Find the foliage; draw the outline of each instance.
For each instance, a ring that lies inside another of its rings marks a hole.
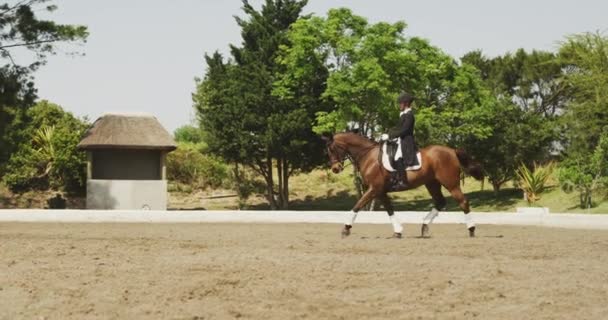
[[[188,148],[192,148],[198,150],[199,152],[206,153],[208,146],[204,141],[203,134],[202,130],[196,127],[189,125],[185,125],[178,128],[174,131],[174,137],[175,141],[182,145],[188,145]]]
[[[598,143],[603,127],[608,126],[608,36],[597,33],[585,33],[571,36],[563,43],[559,51],[559,56],[566,69],[564,81],[571,88],[572,94],[571,100],[561,122],[565,128],[566,144],[567,153],[573,157],[584,157],[592,153]]]
[[[563,79],[572,92],[571,100],[562,118],[565,135],[566,158],[560,170],[560,184],[564,190],[570,192],[575,191],[579,193],[580,204],[581,208],[589,208],[594,205],[593,200],[597,193],[608,185],[608,65],[608,37],[599,33],[585,33],[567,37],[566,41],[561,46],[559,52],[560,61],[564,64],[565,73]]]
[[[315,131],[319,133],[342,131],[355,128],[364,135],[372,138],[379,131],[384,131],[398,120],[398,110],[395,105],[395,100],[400,91],[407,90],[418,97],[417,138],[421,144],[437,143],[450,144],[459,144],[468,136],[485,137],[491,130],[491,126],[483,119],[487,118],[485,105],[491,102],[473,68],[459,66],[447,55],[424,40],[417,38],[407,39],[404,34],[405,22],[369,24],[365,18],[355,15],[347,8],[329,10],[326,18],[314,17],[298,20],[289,32],[290,45],[282,47],[279,60],[286,70],[275,84],[275,93],[282,97],[291,97],[302,88],[306,88],[318,70],[328,71],[327,87],[320,97],[336,107],[332,110],[317,113]]]
[[[556,117],[562,113],[569,98],[569,92],[561,79],[562,65],[552,53],[540,51],[527,52],[520,48],[515,54],[507,54],[489,59],[479,51],[472,51],[461,58],[463,64],[474,66],[483,80],[485,86],[491,93],[495,102],[488,105],[488,112],[493,129],[491,134],[483,139],[470,139],[466,144],[468,149],[481,162],[496,193],[505,182],[516,177],[516,172],[521,162],[530,167],[534,161],[544,161],[550,158],[555,144],[560,138]]]
[[[56,52],[57,46],[63,43],[79,43],[85,41],[88,35],[87,27],[76,25],[63,25],[47,20],[39,20],[35,13],[42,11],[52,12],[57,9],[56,5],[51,5],[49,0],[30,0],[0,4],[0,57],[1,61],[0,66],[0,177],[2,176],[6,163],[11,155],[23,141],[19,141],[16,133],[22,131],[26,125],[27,119],[25,115],[26,109],[32,106],[35,100],[36,96],[32,73],[45,62],[48,55]],[[33,54],[33,61],[17,61],[13,53],[16,48],[23,58],[24,49]]]
[[[494,127],[492,134],[485,139],[472,139],[466,142],[467,150],[473,154],[477,160],[481,162],[491,184],[497,193],[502,185],[516,177],[516,171],[521,162],[529,165],[535,161],[541,161],[546,159],[550,153],[550,149],[556,136],[555,127],[550,124],[547,119],[538,114],[527,112],[513,104],[501,99],[497,103],[492,110],[491,117]]]
[[[70,113],[65,111],[59,106],[46,101],[42,101],[26,111],[27,125],[18,134],[20,141],[31,141],[31,143],[20,143],[18,150],[11,157],[8,163],[3,181],[13,191],[23,192],[32,189],[47,189],[62,190],[70,192],[83,192],[86,179],[85,172],[86,162],[86,155],[76,148],[88,126],[86,120],[79,120]]]
[[[14,4],[5,3],[0,5],[0,30],[2,30],[0,46],[0,50],[3,58],[7,58],[13,60],[10,49],[24,47],[36,54],[38,60],[29,66],[30,69],[34,69],[45,61],[47,54],[55,54],[56,44],[59,42],[66,42],[83,41],[88,37],[88,32],[86,26],[56,24],[55,22],[46,20],[40,20],[35,16],[35,12],[42,10],[49,12],[56,10],[57,6],[44,4],[52,1],[49,0],[30,0],[26,1],[19,1]]]
[[[199,143],[203,141],[202,132],[200,129],[190,125],[185,125],[178,128],[174,131],[174,137],[177,142],[182,142]]]
[[[397,122],[399,112],[395,102],[397,95],[405,89],[418,97],[416,104],[417,113],[416,136],[419,144],[446,144],[460,146],[470,137],[482,138],[488,136],[491,131],[487,105],[491,103],[490,96],[479,79],[474,68],[468,66],[460,67],[447,55],[424,40],[417,38],[406,38],[404,34],[406,26],[405,22],[371,24],[364,18],[354,14],[347,8],[329,10],[327,17],[309,17],[298,20],[288,32],[289,44],[282,47],[278,60],[285,70],[275,83],[274,94],[288,101],[316,97],[334,108],[316,113],[314,130],[318,134],[354,129],[371,139]],[[327,88],[312,85],[316,80],[327,77]],[[355,175],[355,185],[360,192],[362,188]]]
[[[540,194],[544,192],[546,183],[553,171],[555,166],[554,163],[550,163],[544,166],[539,166],[535,162],[533,172],[525,165],[521,164],[516,173],[527,200],[530,205],[541,199]]]
[[[563,190],[567,192],[578,191],[581,208],[589,208],[593,206],[593,199],[594,194],[603,189],[608,188],[608,127],[605,127],[597,145],[590,159],[572,157],[566,160],[562,165],[559,172],[559,179]]]
[[[167,176],[168,180],[183,184],[189,185],[195,188],[205,188],[209,187],[214,188],[230,186],[228,167],[216,158],[204,155],[190,144],[179,143],[176,150],[168,154],[167,159]]]
[[[29,69],[22,67],[9,65],[0,66],[0,178],[4,171],[3,169],[11,154],[16,150],[17,146],[20,142],[17,133],[24,129],[26,118],[25,112],[27,108],[33,105],[36,95],[36,91],[32,80],[29,75]]]
[[[266,196],[272,208],[287,208],[289,196],[289,177],[294,173],[311,170],[322,161],[322,141],[314,136],[311,126],[315,113],[322,110],[323,106],[314,98],[283,100],[272,94],[272,85],[282,67],[275,62],[279,47],[287,43],[286,33],[290,25],[297,20],[306,2],[293,0],[284,1],[266,0],[258,12],[245,0],[242,7],[248,18],[237,18],[237,22],[241,28],[243,41],[241,46],[231,46],[232,60],[225,61],[220,54],[206,55],[207,70],[203,79],[197,81],[197,91],[194,95],[195,108],[210,152],[233,164],[237,168],[241,165],[247,165],[263,177],[267,187]]]

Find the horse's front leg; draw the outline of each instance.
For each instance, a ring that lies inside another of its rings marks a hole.
[[[342,231],[342,238],[346,237],[350,235],[350,231],[353,225],[357,215],[360,209],[366,206],[372,199],[376,197],[376,192],[373,188],[369,188],[358,201],[353,208],[347,215],[347,219],[346,219],[344,227]]]
[[[386,211],[388,213],[391,223],[393,226],[394,233],[393,234],[393,238],[402,238],[403,227],[398,219],[394,214],[394,209],[391,201],[388,195],[386,193],[378,197],[382,202]]]

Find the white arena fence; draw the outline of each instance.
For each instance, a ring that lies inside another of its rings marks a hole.
[[[17,210],[0,210],[0,222],[33,222],[56,223],[336,223],[344,223],[346,211],[131,211],[119,210],[115,211],[97,210],[64,210],[21,209]],[[519,212],[475,212],[471,213],[473,220],[479,225],[485,224],[538,226],[587,229],[603,229],[608,230],[608,214],[585,214],[549,213],[545,210],[523,210]],[[385,211],[375,211],[373,212],[360,212],[355,223],[382,224],[391,224]],[[397,216],[403,224],[420,224],[427,212],[396,212]],[[441,212],[433,223],[464,223],[464,216],[462,212]]]

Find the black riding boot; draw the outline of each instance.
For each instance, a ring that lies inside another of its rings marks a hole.
[[[405,165],[403,159],[399,159],[396,163],[396,172],[392,174],[397,175],[394,178],[395,183],[393,185],[393,190],[396,191],[400,191],[404,190],[408,188],[408,183],[405,169]]]

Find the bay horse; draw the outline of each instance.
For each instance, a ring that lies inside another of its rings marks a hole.
[[[421,149],[421,168],[416,171],[406,171],[409,190],[425,185],[435,204],[423,220],[421,231],[421,237],[428,237],[430,230],[429,226],[440,211],[444,210],[447,202],[441,191],[442,186],[446,188],[457,202],[464,213],[464,218],[470,237],[475,237],[475,224],[468,213],[470,212],[469,203],[460,188],[461,165],[465,172],[478,180],[483,180],[483,174],[480,164],[472,160],[470,156],[462,149],[453,149],[445,146],[433,145]],[[402,237],[403,228],[394,213],[393,205],[388,195],[391,173],[385,169],[379,161],[381,149],[380,144],[358,134],[352,133],[339,133],[332,136],[323,136],[326,143],[332,171],[337,174],[344,170],[344,161],[348,158],[360,173],[364,183],[368,188],[349,213],[342,231],[342,237],[349,236],[358,211],[367,205],[372,199],[378,199],[383,205],[388,214],[394,230],[393,237],[398,238]]]

